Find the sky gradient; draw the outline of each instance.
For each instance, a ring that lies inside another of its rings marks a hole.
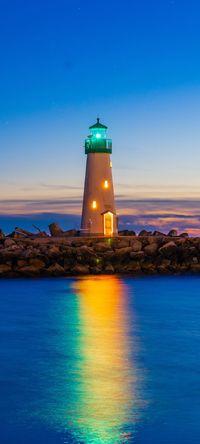
[[[1,57],[0,84],[0,225],[4,224],[7,216],[50,213],[46,220],[50,222],[53,215],[66,214],[76,217],[63,220],[65,224],[79,224],[85,170],[84,139],[88,133],[88,126],[93,123],[98,115],[109,128],[109,135],[113,140],[113,170],[118,212],[121,217],[121,225],[139,228],[145,225],[157,227],[166,231],[172,225],[180,229],[187,229],[193,234],[200,234],[199,226],[200,180],[199,170],[200,158],[200,63],[199,53],[200,41],[199,13],[200,9],[199,1],[171,0],[139,0],[109,1],[73,0],[41,1],[30,2],[9,0],[1,4],[0,25]]]

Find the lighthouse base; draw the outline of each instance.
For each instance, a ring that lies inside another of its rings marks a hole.
[[[100,218],[97,220],[91,218],[89,219],[87,224],[87,228],[84,227],[86,226],[82,226],[80,232],[81,236],[91,236],[98,237],[96,236],[105,237],[110,237],[115,236],[118,234],[117,225],[117,219],[116,214],[115,214],[110,211],[107,211],[100,215]],[[98,232],[97,230],[96,228],[98,228]],[[95,223],[92,222],[94,221]]]

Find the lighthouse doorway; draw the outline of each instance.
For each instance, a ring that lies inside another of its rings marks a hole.
[[[104,235],[107,236],[112,236],[113,232],[113,213],[109,212],[105,212],[103,216],[104,216]]]

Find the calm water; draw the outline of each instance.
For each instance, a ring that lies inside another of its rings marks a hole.
[[[1,350],[0,373],[0,388],[1,444],[34,444],[38,443],[57,444],[99,443],[108,444],[128,443],[143,444],[187,444],[200,442],[200,277],[190,277],[123,279],[115,277],[92,277],[83,279],[33,280],[0,280],[0,338]]]

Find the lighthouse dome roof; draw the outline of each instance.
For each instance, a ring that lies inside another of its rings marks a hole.
[[[107,129],[107,126],[104,125],[100,123],[100,119],[98,118],[97,117],[97,122],[93,125],[88,128],[90,129],[94,129],[96,128],[99,129],[97,128],[102,129]]]

